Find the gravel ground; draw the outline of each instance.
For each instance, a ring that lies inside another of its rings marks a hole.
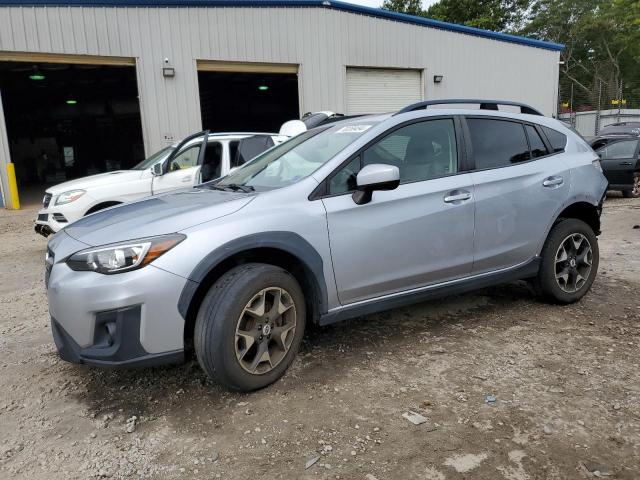
[[[564,308],[540,303],[521,282],[383,313],[308,332],[301,352],[287,375],[273,386],[252,394],[231,393],[207,379],[194,361],[178,367],[123,371],[101,370],[66,363],[58,359],[51,338],[42,278],[45,241],[32,231],[33,210],[0,213],[0,478],[56,479],[117,478],[211,478],[381,479],[577,479],[604,476],[619,479],[640,479],[640,298],[640,228],[640,200],[607,199],[601,238],[601,270],[591,292],[581,302]],[[427,420],[416,426],[401,416],[412,410]],[[486,395],[495,396],[495,402],[486,403]]]

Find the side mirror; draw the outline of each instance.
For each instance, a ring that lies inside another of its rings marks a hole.
[[[151,169],[152,174],[155,176],[162,176],[163,174],[163,163],[161,162],[154,164]]]
[[[353,193],[352,197],[355,203],[359,205],[365,204],[371,202],[373,190],[393,190],[399,186],[400,180],[400,176],[398,167],[392,165],[382,164],[371,164],[366,166],[358,173],[356,178],[358,190]]]

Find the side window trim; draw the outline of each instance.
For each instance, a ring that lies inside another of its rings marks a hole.
[[[456,137],[456,150],[457,172],[435,178],[426,180],[420,180],[409,182],[404,182],[400,185],[425,181],[429,181],[460,174],[467,173],[461,169],[461,165],[464,165],[464,157],[462,152],[465,151],[464,146],[461,142],[464,137],[458,129],[461,125],[456,119],[460,115],[439,115],[437,116],[425,116],[406,121],[398,124],[382,133],[377,136],[351,155],[330,173],[325,178],[308,197],[309,200],[315,200],[351,194],[353,192],[346,192],[334,194],[329,194],[329,184],[331,179],[345,167],[360,155],[360,168],[362,168],[362,153],[370,147],[389,135],[398,130],[407,126],[432,120],[437,120],[448,119],[453,121],[454,127],[454,133]]]

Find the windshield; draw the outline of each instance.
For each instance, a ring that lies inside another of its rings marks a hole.
[[[164,161],[171,153],[175,148],[175,146],[168,146],[155,153],[132,168],[134,170],[144,170],[150,167],[159,161]]]
[[[372,127],[375,122],[363,121],[358,124],[323,126],[305,132],[265,152],[231,173],[215,185],[216,188],[235,187],[243,187],[249,190],[268,190],[280,188],[297,182],[310,175]]]

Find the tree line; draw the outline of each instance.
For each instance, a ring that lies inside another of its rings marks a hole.
[[[595,108],[600,100],[602,108],[610,108],[612,100],[625,99],[627,108],[640,108],[640,0],[440,0],[426,9],[422,9],[421,0],[385,0],[381,8],[494,31],[519,35],[564,44],[566,48],[561,52],[560,77],[560,90],[563,101],[571,96],[575,100],[574,109],[586,109]]]

